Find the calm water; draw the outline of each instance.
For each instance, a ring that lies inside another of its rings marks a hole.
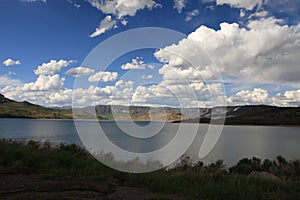
[[[300,159],[300,127],[283,127],[261,126],[225,126],[223,130],[222,134],[213,150],[204,159],[205,162],[210,162],[219,159],[223,159],[227,165],[232,165],[242,158],[255,156],[263,159],[267,158],[274,159],[277,155],[281,155],[288,159]],[[56,143],[74,143],[82,145],[75,126],[73,120],[42,120],[20,119],[0,119],[0,137],[27,141],[28,140],[47,140]],[[126,134],[112,121],[101,121],[100,124],[106,135],[112,142],[123,149],[133,152],[145,152],[154,151],[168,144],[174,137],[180,124],[174,124],[168,123],[164,124],[157,122],[153,123],[152,126],[147,127],[148,122],[136,122],[139,127],[146,128],[147,131],[138,134],[145,134],[145,137],[149,136],[149,133],[159,133],[146,139],[141,139],[130,136]],[[203,140],[204,132],[205,134],[208,125],[200,125],[200,129],[194,142],[186,153],[196,160],[198,152]],[[79,121],[82,130],[86,131],[87,136],[97,145],[97,141],[92,140],[97,133],[92,124],[98,123],[94,121]],[[130,122],[118,122],[129,131],[131,130]],[[193,124],[185,124],[185,126],[192,128]],[[181,139],[184,141],[186,137]]]

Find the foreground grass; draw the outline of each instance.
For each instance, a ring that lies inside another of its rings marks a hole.
[[[176,168],[168,169],[163,169],[155,172],[144,174],[136,174],[122,173],[105,166],[96,160],[85,151],[76,145],[61,145],[55,148],[51,148],[49,143],[40,143],[31,141],[27,144],[22,144],[17,142],[11,141],[0,140],[0,166],[3,168],[11,168],[22,173],[39,174],[44,178],[49,179],[69,179],[90,180],[101,182],[112,178],[118,180],[121,185],[146,188],[156,193],[176,194],[184,197],[188,199],[300,199],[300,189],[298,161],[288,162],[281,157],[277,157],[277,161],[265,161],[261,163],[258,158],[241,160],[237,165],[226,171],[221,160],[205,167],[201,162],[193,164],[187,157],[183,158]],[[251,177],[248,176],[249,172],[254,171],[270,171],[278,172],[276,175],[285,180],[279,181],[274,181]],[[290,178],[287,174],[292,172],[295,173]],[[280,170],[287,169],[289,165],[291,170]]]

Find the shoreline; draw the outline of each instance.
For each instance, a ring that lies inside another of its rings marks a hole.
[[[199,122],[201,123],[194,122],[184,121],[186,120],[180,121],[169,121],[149,120],[123,120],[103,119],[85,119],[63,118],[42,118],[16,117],[0,117],[0,121],[2,119],[9,119],[13,120],[13,119],[32,120],[47,120],[70,121],[74,120],[72,121],[101,121],[110,122],[117,121],[128,122],[132,121],[137,122],[149,122],[168,123],[172,123],[177,124],[181,123],[186,124],[194,124],[205,125],[209,125],[209,123],[205,122]],[[293,127],[298,128],[300,127],[300,123],[299,125],[295,124],[250,124],[243,123],[239,124],[233,123],[226,123],[226,119],[225,122],[224,126],[264,126],[271,127],[269,126],[280,127]],[[217,125],[219,124],[214,124]]]

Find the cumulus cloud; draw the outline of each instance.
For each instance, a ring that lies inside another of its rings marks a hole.
[[[115,27],[116,27],[117,21],[113,19],[111,19],[113,18],[109,15],[105,17],[100,23],[99,27],[97,28],[96,29],[89,37],[93,38],[94,37],[98,36]]]
[[[137,57],[131,60],[133,61],[130,63],[123,64],[121,67],[121,69],[126,70],[142,69],[145,69],[146,68],[146,64],[144,62],[141,57]]]
[[[294,101],[300,102],[300,90],[295,90],[293,91],[286,91],[284,94],[284,96],[291,100],[295,100]]]
[[[89,68],[83,67],[78,67],[76,68],[72,68],[66,71],[66,74],[72,76],[76,77],[85,76],[90,76],[94,74],[95,72],[95,70]]]
[[[3,89],[0,89],[1,93],[5,95],[6,97],[19,101],[29,101],[29,102],[44,106],[50,107],[59,106],[70,106],[72,101],[72,89],[47,90],[42,91],[38,91],[26,90],[22,87],[21,86],[17,87],[8,86]]]
[[[177,10],[179,12],[177,13],[181,13],[183,9],[186,5],[187,1],[185,0],[174,0],[174,4],[173,8]]]
[[[99,87],[91,86],[87,89],[75,89],[73,92],[73,101],[75,101],[75,105],[81,106],[98,105],[116,104],[117,105],[127,105],[131,98],[133,91],[133,81],[126,81],[120,80],[115,83],[115,85],[111,86]]]
[[[176,98],[172,93],[171,91],[161,85],[154,85],[149,87],[143,86],[141,86],[137,87],[132,97],[132,102],[135,103],[140,104],[169,105],[173,106],[174,105],[178,105],[178,102]]]
[[[4,88],[0,89],[0,92],[9,98],[19,101],[30,101],[30,102],[46,106],[55,106],[63,102],[57,102],[57,104],[53,105],[48,102],[51,95],[57,93],[56,97],[60,94],[63,95],[62,91],[66,89],[64,87],[63,89],[65,79],[61,77],[57,74],[50,76],[52,75],[46,76],[48,75],[40,75],[37,79],[36,81],[27,83],[24,84],[20,83],[13,85],[6,85]],[[70,105],[70,101],[69,100],[68,105]]]
[[[283,94],[279,93],[273,97],[272,98],[273,105],[280,106],[286,106],[284,107],[293,106],[300,106],[300,90],[291,90],[289,91],[285,91]]]
[[[223,92],[222,84],[218,83],[208,84],[203,83],[205,82],[194,83],[184,82],[186,83],[176,84],[165,81],[161,82],[161,83],[147,87],[148,86],[141,86],[137,87],[132,96],[132,101],[130,102],[140,105],[147,104],[145,105],[168,106],[192,107],[196,107],[199,105],[205,106],[209,106],[216,105],[216,101],[210,97],[218,97],[218,95],[222,96]]]
[[[264,0],[246,0],[248,1],[242,0],[216,0],[217,5],[220,5],[227,4],[233,7],[240,8],[244,8],[250,10],[252,10],[254,7],[259,5],[259,6],[263,4]]]
[[[10,58],[9,58],[3,62],[3,66],[4,65],[8,67],[9,66],[19,65],[22,63],[18,60],[14,60]]]
[[[95,37],[100,35],[113,28],[114,27],[116,28],[119,21],[122,25],[126,26],[128,22],[124,17],[128,16],[132,16],[131,17],[135,16],[138,11],[141,10],[148,8],[150,10],[155,7],[157,7],[161,6],[154,1],[152,0],[88,0],[89,3],[100,11],[105,14],[107,14],[107,16],[101,21],[99,26],[94,33],[89,36],[91,37]]]
[[[56,106],[67,106],[71,105],[72,97],[73,90],[71,89],[61,89],[61,90],[49,93],[47,94],[49,94],[47,98],[46,97],[44,101],[47,105]]]
[[[191,65],[188,61],[193,63],[195,71],[193,74],[200,72],[212,77],[215,73],[211,71],[213,62],[217,64],[219,71],[225,74],[233,76],[240,76],[246,78],[250,81],[267,83],[282,82],[286,83],[299,81],[300,73],[298,69],[298,63],[300,55],[300,33],[295,26],[280,25],[280,21],[274,18],[268,18],[266,19],[254,20],[249,22],[246,29],[241,27],[235,23],[220,23],[220,30],[214,30],[205,26],[200,27],[186,38],[175,44],[166,47],[157,51],[155,55],[160,61],[166,63],[161,72],[164,75],[169,76],[164,72],[169,67],[175,68],[179,72],[186,73],[191,70]]]
[[[5,86],[16,86],[21,85],[22,82],[20,80],[16,79],[14,79],[8,76],[9,75],[3,75],[5,76],[0,76],[0,87]]]
[[[44,63],[35,70],[34,71],[36,75],[51,75],[55,74],[55,73],[60,71],[63,67],[66,67],[70,65],[70,64],[76,62],[72,60],[68,61],[64,60],[55,61],[57,60],[51,60],[50,62],[46,63]]]
[[[157,6],[156,2],[152,0],[88,0],[89,3],[100,11],[106,14],[110,14],[115,16],[119,19],[120,19],[126,16],[135,16],[137,11],[141,10],[146,8],[151,9],[156,6]]]
[[[267,90],[259,88],[256,88],[252,90],[244,90],[240,91],[228,98],[228,102],[232,104],[265,104],[270,103],[269,100],[269,94]]]
[[[219,101],[212,102],[211,95],[222,94],[222,84],[218,83],[206,84],[204,82],[198,83],[170,85],[164,82],[156,85],[146,86],[140,86],[133,90],[134,81],[118,81],[112,86],[99,87],[91,86],[86,89],[78,88],[74,90],[62,87],[64,79],[59,77],[59,75],[49,76],[40,75],[35,82],[29,83],[22,85],[8,85],[1,89],[0,92],[9,98],[20,101],[27,101],[46,106],[70,106],[73,100],[74,105],[81,107],[101,104],[104,105],[110,104],[121,105],[138,105],[161,106],[176,106],[181,105],[185,107],[194,107],[198,105],[200,107],[211,107],[219,105],[214,103]],[[242,90],[234,94],[227,99],[228,105],[264,104],[279,106],[300,106],[300,90],[292,90],[283,92],[283,94],[278,94],[274,96],[270,95],[267,90],[260,88],[256,88],[252,90]],[[222,96],[216,98],[222,99]],[[72,100],[72,94],[74,98]]]
[[[44,75],[40,75],[35,82],[28,83],[24,84],[24,90],[33,91],[53,90],[56,90],[62,88],[64,84],[65,78],[62,78],[57,74],[53,75],[48,75],[50,76]]]
[[[200,13],[198,9],[196,9],[190,12],[187,12],[187,17],[186,15],[185,21],[189,22],[187,21],[189,21],[194,17],[199,15]]]
[[[101,71],[89,77],[88,81],[93,82],[110,82],[115,81],[118,77],[118,73],[116,72],[107,72]]]
[[[132,81],[127,81],[127,82],[123,80],[119,80],[121,81],[117,81],[115,84],[116,87],[125,88],[132,88],[134,84],[134,82]]]
[[[227,101],[229,105],[255,105],[260,104],[277,106],[284,107],[289,107],[300,106],[300,90],[288,90],[282,93],[283,94],[279,93],[273,96],[265,89],[259,88],[255,88],[252,90],[242,90],[238,92],[227,98]]]

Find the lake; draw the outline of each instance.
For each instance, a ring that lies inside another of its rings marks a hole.
[[[203,160],[205,162],[211,162],[220,159],[224,160],[225,164],[229,166],[237,163],[238,160],[246,157],[250,158],[254,156],[263,159],[273,159],[280,155],[288,159],[300,159],[300,127],[264,126],[224,126],[223,131],[217,143],[212,150]],[[149,127],[149,122],[135,122],[138,127],[142,128],[141,137],[139,138],[124,133],[119,127],[120,123],[128,131],[135,132],[136,129],[131,129],[133,122],[120,121],[118,125],[113,121],[99,121],[100,125],[108,138],[113,143],[123,149],[132,152],[141,153],[154,151],[163,147],[173,139],[180,125],[179,124],[154,122]],[[49,141],[53,143],[74,143],[79,145],[83,145],[78,134],[73,120],[46,120],[24,119],[0,119],[0,126],[1,128],[0,137],[24,141],[35,140]],[[185,153],[197,161],[199,149],[203,140],[203,134],[209,125],[201,124],[196,137],[192,145]],[[92,125],[99,122],[93,121],[83,120],[78,122],[89,138],[96,145],[99,141],[95,140],[94,136],[99,135]],[[190,132],[186,132],[186,136],[181,136],[184,142]],[[188,128],[194,126],[191,124],[183,124]],[[137,133],[132,134],[137,136]]]

